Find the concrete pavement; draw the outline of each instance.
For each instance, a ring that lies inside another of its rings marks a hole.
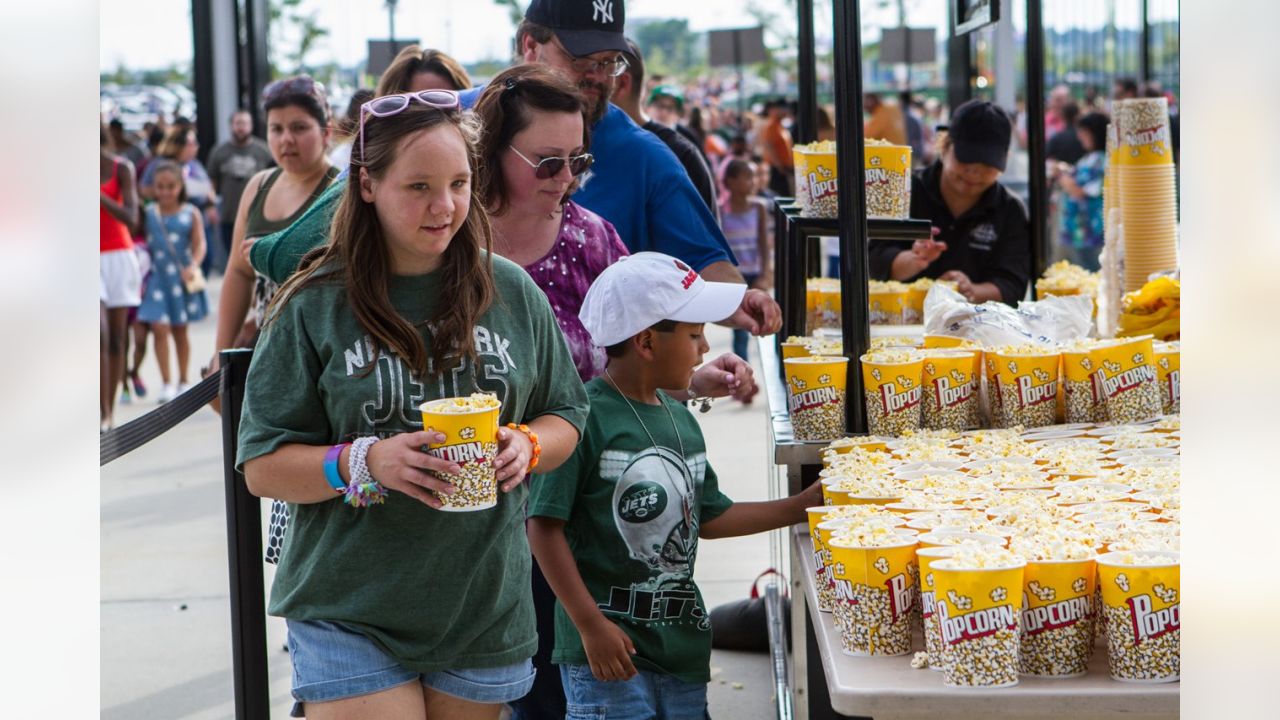
[[[101,470],[101,714],[104,720],[151,718],[210,720],[233,717],[229,603],[220,418],[205,408],[163,436]],[[707,415],[698,415],[707,438],[709,460],[718,472],[722,489],[737,501],[768,498],[765,414],[763,397],[750,406],[719,400]],[[715,652],[710,697],[712,717],[744,720],[772,717],[772,686],[766,654]],[[747,596],[752,578],[771,564],[768,535],[701,542],[696,575],[709,607]],[[273,717],[286,718],[290,707],[290,662],[284,646],[284,621],[268,618],[268,649]],[[149,398],[117,409],[117,421],[123,423],[154,408],[160,381],[152,350],[142,368]],[[215,322],[210,318],[192,326],[192,380],[212,353]],[[729,350],[730,331],[709,325],[710,359]],[[210,307],[216,309],[220,278],[210,282]]]

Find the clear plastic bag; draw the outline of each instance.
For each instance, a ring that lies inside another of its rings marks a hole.
[[[934,284],[926,297],[924,330],[926,334],[947,335],[969,339],[988,347],[1029,343],[1052,345],[1089,337],[1093,327],[1093,300],[1088,296],[1050,296],[1042,300],[1021,302],[1016,309],[1000,302],[991,301],[978,305],[971,304],[960,294],[940,284]]]

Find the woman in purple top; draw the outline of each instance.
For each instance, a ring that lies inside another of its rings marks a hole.
[[[611,223],[568,199],[580,177],[590,166],[590,125],[585,122],[583,97],[562,75],[538,63],[513,67],[493,78],[473,108],[482,125],[476,185],[492,221],[495,252],[523,267],[547,295],[583,382],[604,373],[604,349],[595,347],[577,315],[590,285],[607,266],[629,253]],[[516,719],[564,717],[567,712],[559,675],[549,661],[554,639],[553,613],[555,596],[534,562],[532,594],[538,622],[539,647],[533,661],[538,671],[531,694],[513,704]],[[729,352],[696,370],[689,390],[669,392],[674,398],[731,396],[746,401],[757,392],[750,366]]]

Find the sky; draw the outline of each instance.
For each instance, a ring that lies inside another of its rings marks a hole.
[[[131,69],[150,69],[191,61],[190,3],[186,0],[100,0],[100,67],[108,71],[122,64]],[[426,46],[441,48],[466,64],[485,59],[506,59],[514,32],[506,7],[491,0],[400,0],[396,16],[396,37],[417,39]],[[304,6],[319,13],[319,23],[330,31],[308,61],[319,64],[334,59],[345,67],[364,59],[367,39],[385,39],[388,34],[388,17],[384,0],[306,0]],[[694,31],[755,25],[753,18],[744,9],[749,3],[780,14],[794,27],[793,12],[785,0],[627,0],[627,18],[685,18]],[[905,0],[908,24],[917,27],[932,26],[946,32],[948,0]],[[1045,25],[1053,29],[1079,18],[1081,5],[1098,12],[1108,0],[1060,0],[1045,3]],[[861,7],[864,30],[878,37],[878,26],[897,25],[897,0],[863,0]],[[1140,0],[1114,0],[1121,26],[1131,25],[1126,18],[1136,18]],[[819,35],[829,34],[830,20],[822,21],[830,0],[815,0],[819,19],[815,24]],[[1176,1],[1158,0],[1151,3],[1154,15],[1169,11],[1165,6],[1176,8]],[[1021,26],[1024,12],[1020,3],[1014,3],[1015,26]]]
[[[100,66],[108,70],[123,64],[130,69],[156,68],[191,60],[190,3],[183,0],[100,0]],[[506,58],[514,32],[507,10],[492,0],[400,0],[396,16],[396,37],[418,39],[425,45],[440,48],[465,63],[491,58]],[[388,32],[388,17],[384,0],[308,0],[305,6],[318,12],[321,25],[330,31],[310,61],[323,62],[332,57],[345,67],[364,58],[368,39],[386,39]],[[694,31],[755,25],[744,0],[629,0],[626,5],[628,18],[685,18]],[[945,0],[907,0],[910,23],[936,25],[945,22]],[[896,22],[896,10],[877,10],[875,0],[863,3],[864,22]],[[793,18],[785,0],[752,0],[756,6]]]

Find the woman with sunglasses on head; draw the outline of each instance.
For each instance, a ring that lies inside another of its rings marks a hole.
[[[262,170],[251,178],[245,187],[234,224],[226,273],[219,302],[217,333],[212,367],[216,368],[220,351],[228,348],[252,346],[266,307],[278,286],[271,279],[256,273],[247,260],[247,250],[257,238],[286,228],[299,218],[331,183],[338,173],[325,156],[329,134],[328,102],[323,85],[303,74],[273,82],[264,89],[262,98],[267,120],[268,145],[277,167]]]
[[[248,375],[238,457],[252,493],[289,501],[292,518],[268,611],[287,619],[296,716],[447,719],[498,718],[501,705],[525,694],[533,680],[530,657],[537,643],[528,595],[530,554],[524,530],[525,474],[536,465],[539,473],[557,467],[572,452],[587,414],[586,396],[547,299],[517,265],[491,254],[491,227],[471,181],[477,164],[474,121],[458,112],[456,92],[377,97],[365,105],[348,176],[334,217],[329,243],[311,253],[274,299]],[[438,495],[454,492],[437,474],[463,472],[453,461],[424,453],[422,447],[445,437],[424,429],[418,407],[424,401],[478,392],[495,393],[501,402],[501,423],[526,423],[499,428],[494,466],[500,489],[496,506],[476,512],[442,512]]]

